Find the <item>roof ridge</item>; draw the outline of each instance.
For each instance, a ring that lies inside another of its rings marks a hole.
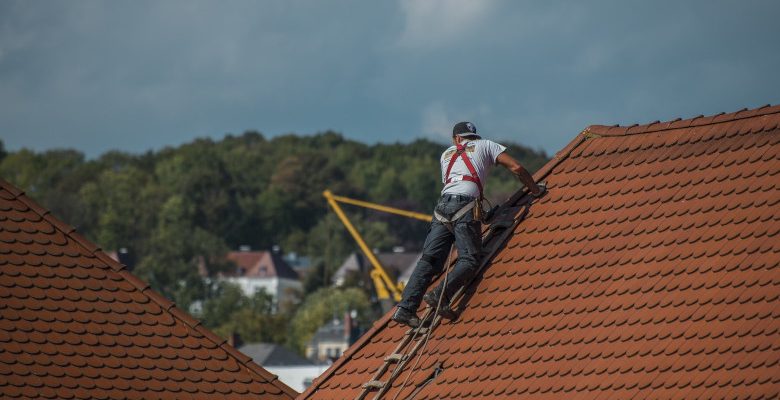
[[[292,279],[293,276],[299,279],[300,278],[291,265],[289,265],[281,254],[270,250],[269,255],[270,259],[276,274],[278,278]]]
[[[11,183],[0,177],[0,187],[11,192],[15,199],[20,201],[62,233],[82,247],[89,253],[103,262],[118,275],[133,286],[159,306],[173,318],[183,323],[191,329],[196,331],[212,342],[229,356],[235,359],[238,363],[284,391],[293,398],[297,397],[298,393],[279,379],[277,375],[270,373],[252,361],[251,357],[247,359],[239,356],[243,354],[207,328],[198,320],[176,306],[174,302],[169,300],[150,287],[150,285],[127,270],[125,266],[109,256],[98,246],[76,231],[74,227],[55,217],[49,210],[42,206]]]
[[[736,112],[726,113],[723,112],[707,116],[701,115],[686,119],[677,118],[672,120],[662,122],[658,120],[643,125],[635,124],[627,126],[613,125],[590,125],[584,130],[589,133],[600,136],[619,136],[650,133],[655,133],[699,126],[711,125],[758,117],[767,115],[780,113],[780,105],[775,105],[768,104],[754,109],[744,108]]]
[[[342,354],[343,355],[333,362],[329,368],[312,381],[312,384],[302,392],[299,398],[304,399],[311,395],[321,383],[327,379],[344,364],[348,361],[349,357],[358,350],[375,335],[380,332],[381,328],[387,324],[391,318],[391,313],[388,312],[380,319],[374,322],[371,328],[366,332]],[[535,181],[539,182],[553,170],[557,165],[568,157],[574,149],[575,149],[589,138],[586,131],[582,131],[577,135],[562,149],[558,152],[541,168],[535,173],[533,177]],[[522,187],[500,205],[509,205],[516,204],[524,194],[524,190]]]

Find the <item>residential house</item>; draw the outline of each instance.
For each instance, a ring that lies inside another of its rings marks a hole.
[[[334,274],[333,279],[334,286],[342,286],[349,280],[356,280],[362,282],[370,282],[370,273],[373,267],[362,252],[353,252],[344,261]],[[378,252],[374,254],[391,277],[396,277],[406,273],[409,268],[413,268],[420,256],[420,252],[408,252],[401,248],[396,248],[397,251],[389,252]]]
[[[271,343],[251,343],[238,347],[238,350],[252,358],[255,363],[262,365],[270,372],[278,376],[280,380],[295,390],[299,391],[303,391],[311,384],[313,380],[324,372],[329,367],[330,363],[315,363],[280,345]]]
[[[298,301],[302,288],[302,284],[297,274],[284,260],[279,251],[252,251],[247,248],[240,251],[229,252],[226,257],[235,264],[236,268],[232,271],[220,274],[219,278],[238,285],[247,296],[252,296],[257,291],[262,289],[273,297],[276,305]]]
[[[336,318],[319,328],[307,345],[305,351],[306,357],[317,362],[331,362],[339,358],[360,335],[361,332],[356,323],[354,313],[345,313],[344,318],[340,319]]]
[[[481,399],[630,398],[700,399],[705,398],[773,399],[780,395],[780,106],[631,126],[589,126],[533,176],[548,183],[549,192],[537,200],[520,191],[502,205],[486,238],[487,255],[480,272],[453,305],[457,317],[437,325],[416,340],[397,351],[408,356],[382,373],[380,368],[409,330],[384,316],[298,398],[302,399],[405,398],[427,399],[477,398]]]

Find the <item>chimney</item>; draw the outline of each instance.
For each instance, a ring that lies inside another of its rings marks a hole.
[[[129,272],[133,271],[135,264],[135,257],[133,253],[129,249],[125,247],[120,247],[115,253],[115,257],[114,254],[109,254],[114,260],[124,265]]]
[[[344,322],[344,337],[349,345],[353,344],[357,339],[359,335],[359,332],[357,328],[357,310],[352,310],[345,313]]]
[[[351,314],[348,310],[344,315],[344,325],[343,323],[344,329],[344,338],[349,344],[351,337],[351,333],[353,321],[351,315]]]
[[[231,333],[228,339],[228,344],[233,347],[237,348],[243,345],[243,342],[240,335],[238,333],[234,332],[232,333]]]

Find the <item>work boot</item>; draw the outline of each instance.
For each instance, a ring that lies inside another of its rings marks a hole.
[[[404,325],[408,326],[412,328],[416,328],[420,326],[421,322],[415,313],[407,310],[401,307],[397,307],[396,311],[391,318],[398,323]]]
[[[441,304],[439,304],[439,299],[441,295],[441,291],[439,287],[429,292],[424,295],[423,300],[441,316],[446,319],[452,320],[456,319],[455,312],[450,308],[448,299],[442,299]]]
[[[439,299],[441,295],[441,291],[439,287],[437,287],[430,291],[423,296],[423,299],[430,307],[435,308],[439,305]],[[442,300],[442,305],[446,306],[446,302]]]

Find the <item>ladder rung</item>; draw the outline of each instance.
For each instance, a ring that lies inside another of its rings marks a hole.
[[[362,385],[363,390],[364,389],[380,389],[384,387],[385,383],[381,381],[377,380],[370,380]]]
[[[390,355],[386,357],[385,357],[384,361],[387,362],[399,362],[403,360],[405,358],[403,354],[395,353],[394,353]]]
[[[413,328],[409,329],[406,333],[408,335],[413,335],[417,334],[424,335],[428,333],[429,328],[427,327],[419,327],[417,328]]]

